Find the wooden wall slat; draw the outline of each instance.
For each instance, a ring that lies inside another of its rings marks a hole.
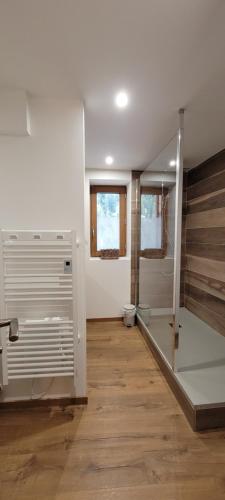
[[[221,261],[215,261],[208,259],[206,259],[199,257],[188,255],[186,255],[186,269],[189,271],[195,272],[208,277],[211,278],[225,282],[225,263]]]
[[[225,207],[224,207],[222,208],[221,208],[210,210],[204,212],[200,212],[195,214],[191,214],[187,215],[186,220],[186,228],[195,228],[200,227],[198,228],[209,227],[222,227],[225,223]]]
[[[187,284],[186,285],[186,294],[192,298],[197,302],[198,302],[209,309],[214,313],[218,314],[225,318],[225,301],[201,289],[191,285]]]
[[[193,243],[210,244],[213,242],[214,245],[224,245],[225,243],[225,227],[211,227],[209,228],[199,228],[187,229],[186,234],[186,239],[187,243]]]
[[[184,195],[187,199],[185,215],[185,244],[182,258],[185,266],[184,305],[218,332],[225,336],[225,149],[222,152],[188,173],[187,184]]]
[[[199,197],[194,203],[190,203],[190,201],[187,205],[187,212],[188,214],[193,213],[212,210],[214,209],[221,208],[225,206],[225,190],[219,190],[215,195],[209,194],[203,197]]]
[[[187,190],[187,200],[189,200],[197,198],[200,196],[205,195],[212,192],[215,192],[223,188],[225,188],[225,176],[224,171],[220,173],[215,175],[211,177],[205,179],[197,183],[192,186],[189,186]]]
[[[211,157],[199,165],[198,167],[194,168],[188,172],[188,184],[189,186],[195,184],[195,183],[205,179],[220,172],[225,170],[225,149],[224,149],[212,157]]]
[[[185,304],[188,309],[194,314],[204,321],[219,333],[225,336],[225,325],[224,318],[217,314],[216,313],[212,314],[212,311],[208,309],[209,308],[203,306],[198,302],[195,301],[192,297],[186,296],[185,300]]]
[[[189,284],[194,286],[224,300],[225,300],[225,282],[208,277],[195,272],[185,270],[185,287]]]
[[[186,255],[192,255],[218,261],[225,261],[225,245],[210,244],[194,243],[187,243],[186,248]]]

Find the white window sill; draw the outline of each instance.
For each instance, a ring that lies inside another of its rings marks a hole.
[[[104,261],[111,262],[117,262],[124,261],[124,262],[132,260],[130,256],[119,257],[118,259],[102,259],[99,257],[91,257],[89,256],[88,260],[91,261],[98,262],[96,261],[101,262],[106,262]]]
[[[143,260],[160,260],[158,261],[163,260],[163,261],[168,260],[174,260],[174,257],[170,256],[161,257],[157,258],[153,256],[148,258],[146,257],[141,256],[140,259]]]

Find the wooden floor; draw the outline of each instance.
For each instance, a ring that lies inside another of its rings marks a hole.
[[[0,496],[1,500],[54,499],[63,500],[225,500],[225,431],[208,432],[200,434],[193,433],[136,328],[126,329],[120,322],[111,323],[93,323],[88,325],[88,357],[89,403],[87,409],[82,407],[50,410],[45,409],[2,412],[0,416],[0,432],[1,450],[0,471],[1,477]]]

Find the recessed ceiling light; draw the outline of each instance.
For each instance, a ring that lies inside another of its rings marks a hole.
[[[176,160],[172,159],[169,163],[170,168],[171,167],[175,167],[176,165]]]
[[[112,165],[114,162],[114,158],[112,156],[108,155],[107,157],[106,155],[105,162],[107,165]]]
[[[115,103],[118,108],[125,108],[128,104],[129,100],[127,92],[123,90],[123,91],[118,92],[115,97]]]

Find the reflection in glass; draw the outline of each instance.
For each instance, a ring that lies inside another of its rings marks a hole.
[[[148,329],[149,334],[169,365],[173,367],[173,349],[174,345],[173,322],[173,294],[174,260],[175,208],[176,186],[176,166],[170,167],[171,158],[176,158],[177,139],[177,134],[167,146],[142,174],[140,178],[140,232],[139,293],[138,316]]]
[[[162,249],[162,199],[161,195],[142,192],[141,195],[141,250],[150,249]]]

